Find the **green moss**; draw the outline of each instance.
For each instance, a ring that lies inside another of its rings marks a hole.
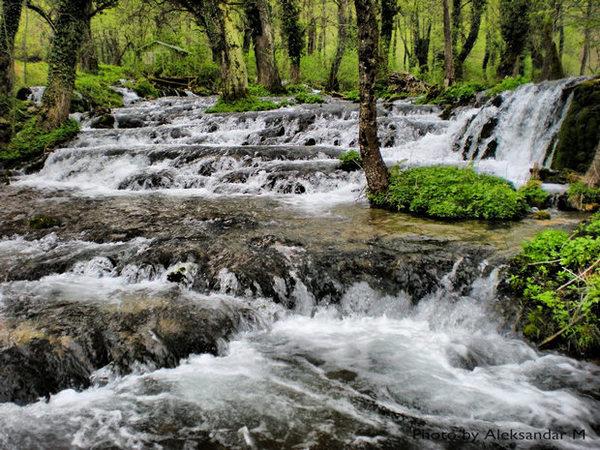
[[[520,188],[518,192],[523,196],[528,205],[542,209],[548,207],[550,199],[550,195],[541,188],[541,181],[535,180],[530,180],[529,182]]]
[[[548,211],[544,210],[539,210],[541,211],[537,211],[532,214],[533,219],[538,220],[549,220],[551,219],[551,215]]]
[[[302,92],[295,95],[295,99],[297,103],[310,104],[320,104],[325,103],[325,101],[322,96],[318,94]]]
[[[527,77],[521,76],[515,77],[507,77],[497,84],[486,91],[486,94],[491,97],[495,96],[503,92],[508,91],[512,91],[516,89],[520,86],[532,82]]]
[[[592,211],[597,210],[600,204],[600,188],[596,188],[590,187],[580,181],[578,181],[570,185],[567,193],[570,205],[578,209],[584,211]]]
[[[160,96],[159,90],[146,78],[142,78],[137,80],[133,86],[133,90],[141,97],[146,98],[156,98]]]
[[[552,164],[552,169],[571,169],[581,173],[586,172],[594,156],[596,146],[600,139],[600,78],[581,83],[573,89],[573,100],[558,134],[558,142]]]
[[[359,90],[355,89],[353,90],[347,91],[343,93],[342,97],[346,100],[354,102],[359,102],[360,100],[360,95]]]
[[[435,90],[432,90],[432,95],[439,94],[432,98],[430,95],[427,99],[427,102],[442,105],[464,105],[475,99],[477,93],[486,89],[486,86],[478,82],[467,82],[463,83],[458,83],[446,89],[442,93],[438,94]]]
[[[80,93],[88,104],[93,108],[110,108],[123,106],[123,100],[121,95],[111,88],[116,84],[125,76],[123,70],[117,67],[101,65],[98,75],[86,73],[79,73],[76,78],[75,87],[76,91]]]
[[[39,156],[46,151],[56,147],[74,138],[79,131],[79,124],[73,120],[68,120],[58,128],[50,131],[45,131],[40,125],[40,119],[36,117],[32,117],[26,121],[5,149],[0,151],[0,162],[15,163]]]
[[[266,101],[251,96],[232,102],[228,102],[220,98],[215,105],[207,109],[205,113],[227,113],[236,112],[259,111],[273,110],[278,108],[282,105],[271,101]]]
[[[600,214],[596,214],[587,222],[582,224],[575,233],[570,235],[564,231],[548,230],[540,233],[531,241],[525,244],[522,251],[511,263],[508,270],[509,284],[514,294],[521,299],[524,311],[522,323],[524,334],[534,342],[584,356],[598,355],[600,340],[600,320],[598,315],[600,300],[600,266],[597,261],[600,250]]]
[[[339,155],[339,158],[341,162],[341,169],[349,172],[358,170],[362,169],[362,160],[360,154],[357,150],[349,150]]]
[[[46,229],[55,227],[61,225],[61,221],[55,218],[43,215],[37,215],[32,217],[28,222],[30,228],[35,229]]]
[[[470,168],[462,168],[441,166],[413,168],[406,170],[393,169],[390,176],[390,185],[387,193],[369,197],[374,205],[393,210],[407,212],[417,215],[443,219],[466,219],[511,220],[520,219],[527,213],[528,207],[522,195],[518,193],[508,181],[489,175],[478,174]]]

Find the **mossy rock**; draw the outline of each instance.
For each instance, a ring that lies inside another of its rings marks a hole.
[[[558,134],[558,142],[552,166],[554,170],[570,169],[582,173],[586,172],[594,156],[596,147],[600,139],[600,78],[578,84],[573,90],[573,100],[565,119]]]
[[[43,215],[36,215],[30,219],[28,223],[30,228],[37,230],[42,229],[47,229],[60,226],[61,224],[60,220],[55,218]]]
[[[532,213],[532,218],[536,220],[549,220],[551,219],[551,215],[548,211],[544,210],[540,210]]]

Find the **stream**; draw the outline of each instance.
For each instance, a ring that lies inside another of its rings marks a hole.
[[[17,175],[0,194],[0,449],[435,449],[527,448],[588,449],[600,448],[600,370],[595,364],[536,350],[510,329],[516,312],[497,292],[502,266],[524,241],[545,227],[572,229],[582,216],[555,211],[550,221],[525,220],[516,224],[446,223],[370,209],[364,197],[364,174],[339,170],[338,154],[357,145],[358,108],[352,103],[330,98],[325,105],[299,105],[261,113],[204,114],[216,98],[168,97],[145,102],[126,92],[126,106],[114,111],[116,127],[98,130],[93,120],[84,119],[80,135],[69,145],[52,153],[38,172]],[[478,108],[464,108],[442,121],[438,107],[401,101],[380,106],[380,138],[387,165],[467,164],[523,184],[533,166],[548,166],[556,134],[570,100],[564,92],[576,79],[522,87]],[[47,229],[30,229],[27,221],[38,214],[54,218],[58,225]]]

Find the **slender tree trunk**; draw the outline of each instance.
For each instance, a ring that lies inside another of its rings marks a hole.
[[[0,12],[0,116],[0,143],[6,142],[10,139],[11,131],[11,125],[9,117],[12,101],[12,96],[14,77],[14,63],[13,58],[15,37],[18,29],[23,4],[23,0],[3,0]]]
[[[383,193],[387,191],[389,181],[387,168],[381,156],[378,135],[376,100],[374,88],[378,67],[378,32],[376,8],[375,0],[355,0],[358,29],[359,47],[358,46],[359,63],[360,106],[359,135],[360,152],[367,181],[368,189],[371,194]]]
[[[91,0],[59,0],[56,23],[56,31],[54,35],[48,60],[48,82],[43,98],[43,106],[45,117],[45,127],[49,129],[56,128],[68,118],[75,82],[77,60],[86,26],[86,13],[89,9]]]
[[[83,71],[94,74],[97,74],[99,69],[96,49],[91,27],[92,13],[92,4],[90,1],[90,7],[88,11],[86,11],[85,29],[82,38],[82,45],[80,53],[80,66]]]
[[[587,171],[585,176],[585,180],[586,184],[590,187],[600,187],[600,141],[596,148],[594,158],[591,163]]]
[[[451,21],[448,0],[442,0],[443,4],[444,35],[444,49],[445,71],[445,76],[444,83],[447,88],[454,83],[454,60],[451,29]]]
[[[326,42],[327,20],[327,13],[326,0],[321,0],[321,15],[320,19],[321,25],[320,35],[319,36],[318,49],[321,54],[324,54],[326,50]]]
[[[299,9],[297,4],[297,0],[281,0],[282,12],[283,31],[287,41],[288,53],[291,62],[290,75],[293,83],[297,84],[300,80],[300,63],[302,51],[304,47],[304,35],[305,31],[299,21]]]
[[[471,9],[471,14],[469,34],[467,36],[461,50],[456,57],[455,66],[455,74],[458,79],[462,79],[463,75],[463,69],[465,61],[472,51],[478,37],[481,24],[481,20],[486,4],[486,0],[472,0]]]
[[[553,35],[552,31],[553,29],[551,20],[545,20],[542,29],[542,44],[544,53],[541,79],[546,80],[551,80],[563,78],[564,73],[557,49],[553,39]]]
[[[504,43],[504,47],[500,63],[497,71],[499,77],[514,76],[520,72],[520,60],[527,41],[530,31],[529,9],[531,5],[531,0],[500,0],[500,27]]]
[[[381,0],[381,9],[380,52],[382,75],[387,72],[389,64],[389,57],[390,47],[393,29],[394,29],[395,17],[398,11],[397,4],[397,0]]]
[[[275,93],[283,91],[280,78],[276,63],[274,49],[272,23],[267,0],[251,0],[246,3],[246,13],[254,45],[258,83],[262,85],[270,91]]]
[[[331,65],[326,88],[328,91],[333,92],[339,90],[338,73],[345,50],[347,38],[347,21],[348,19],[347,14],[348,0],[338,0],[338,36],[336,53]]]
[[[459,38],[461,32],[462,22],[462,4],[463,0],[452,0],[452,11],[451,15],[452,29],[452,46],[455,52],[458,50]]]
[[[591,44],[592,26],[591,21],[593,9],[593,0],[587,0],[586,11],[584,31],[584,38],[582,51],[580,65],[580,74],[581,76],[585,75],[586,69],[590,55],[591,48]]]

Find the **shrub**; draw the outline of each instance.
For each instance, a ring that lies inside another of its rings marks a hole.
[[[354,102],[359,102],[360,100],[360,94],[358,90],[354,89],[343,93],[342,97],[346,100]]]
[[[435,166],[400,170],[396,167],[391,171],[389,188],[387,193],[369,197],[375,205],[395,210],[412,213],[417,215],[443,219],[466,219],[511,220],[522,218],[529,210],[523,198],[508,181],[490,175],[478,174],[471,168],[462,168],[443,166]]]
[[[435,104],[452,105],[461,105],[466,104],[473,100],[478,92],[482,91],[486,88],[483,84],[476,82],[470,82],[466,83],[458,83],[448,88],[430,102]]]
[[[600,204],[600,188],[596,188],[590,187],[578,180],[570,185],[567,193],[570,204],[580,210],[593,210],[598,208],[598,204]]]
[[[511,262],[508,272],[510,289],[521,299],[524,312],[522,324],[524,333],[529,339],[543,347],[553,347],[580,355],[597,355],[600,342],[600,320],[598,315],[600,299],[600,268],[598,255],[600,255],[600,214],[595,214],[589,222],[583,223],[572,236],[563,231],[549,230],[540,233],[531,241],[525,244],[520,254]]]
[[[521,187],[518,191],[524,198],[528,205],[542,209],[546,208],[548,206],[550,199],[550,195],[545,191],[541,187],[542,183],[538,180],[530,180],[528,183]]]
[[[159,90],[146,78],[141,78],[133,85],[133,89],[140,97],[147,98],[156,98],[160,96]]]
[[[507,77],[497,84],[486,91],[486,94],[490,96],[494,96],[506,91],[511,91],[516,89],[522,85],[532,82],[526,77],[522,76],[518,76],[516,77]]]
[[[257,84],[250,84],[248,87],[248,91],[251,96],[258,97],[267,97],[271,95],[272,95],[264,86]]]
[[[357,150],[349,150],[339,155],[339,159],[341,162],[341,169],[348,172],[362,169],[362,160],[360,154]]]
[[[27,121],[13,138],[6,148],[0,152],[0,162],[4,162],[13,163],[41,155],[46,151],[56,147],[74,138],[79,131],[79,124],[75,121],[70,119],[66,121],[59,127],[50,131],[45,131],[40,125],[40,120],[36,117],[32,117]]]
[[[325,100],[318,94],[302,92],[297,94],[296,93],[295,98],[296,102],[300,103],[309,104],[320,104],[325,103]]]
[[[207,109],[205,113],[227,113],[236,112],[259,111],[265,111],[279,108],[281,105],[277,103],[270,101],[261,100],[255,97],[250,96],[233,102],[228,102],[220,98],[218,100],[215,105]]]

